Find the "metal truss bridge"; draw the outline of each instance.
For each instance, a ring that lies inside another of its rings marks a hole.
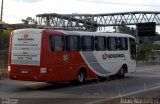
[[[131,25],[135,25],[138,23],[154,22],[157,24],[155,25],[160,25],[160,12],[150,11],[139,11],[137,12],[127,12],[117,13],[99,14],[59,14],[55,13],[45,14],[40,14],[36,15],[38,26],[42,28],[58,28],[74,30],[92,31],[103,30],[105,30],[106,27],[111,26]]]

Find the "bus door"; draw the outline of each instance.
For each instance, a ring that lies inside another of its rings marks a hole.
[[[129,38],[130,52],[130,57],[131,59],[130,66],[132,70],[132,72],[135,72],[136,66],[136,46],[135,39],[131,38]]]
[[[50,40],[51,51],[52,51],[50,55],[49,56],[49,63],[50,71],[52,68],[52,75],[54,80],[59,81],[63,81],[65,79],[66,81],[67,77],[66,63],[68,60],[68,55],[66,55],[64,51],[65,49],[65,40],[64,35],[51,35],[49,36]]]

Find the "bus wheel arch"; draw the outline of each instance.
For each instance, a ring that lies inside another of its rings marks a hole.
[[[81,67],[78,72],[77,77],[78,84],[79,83],[84,83],[85,80],[87,76],[87,69],[83,67]]]
[[[127,64],[123,64],[122,67],[125,73],[128,73],[128,68]]]

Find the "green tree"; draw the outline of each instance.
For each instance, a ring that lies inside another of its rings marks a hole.
[[[9,37],[12,30],[13,29],[9,29],[5,30],[0,30],[0,49],[8,49],[9,45]]]
[[[135,35],[136,31],[134,28],[126,26],[126,24],[123,20],[121,23],[121,24],[122,25],[117,27],[118,32],[123,33],[134,35]]]
[[[34,18],[30,17],[28,17],[25,19],[20,20],[25,24],[32,24],[36,25],[37,23],[37,22]]]

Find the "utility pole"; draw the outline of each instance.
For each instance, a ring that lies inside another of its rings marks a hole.
[[[2,22],[3,14],[3,0],[2,0],[1,7],[1,18],[0,18]]]

